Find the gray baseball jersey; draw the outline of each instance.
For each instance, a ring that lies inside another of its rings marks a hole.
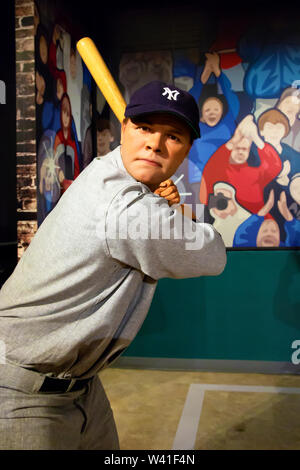
[[[94,159],[75,180],[40,226],[28,248],[0,292],[0,339],[6,347],[6,361],[47,374],[63,378],[85,378],[93,375],[109,364],[124,351],[138,332],[148,311],[159,279],[167,277],[176,279],[221,274],[226,263],[226,250],[221,237],[211,225],[192,221],[170,206],[165,199],[152,193],[149,188],[129,175],[123,164],[120,146],[104,157]]]

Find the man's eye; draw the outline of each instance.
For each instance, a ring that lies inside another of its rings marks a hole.
[[[138,129],[144,132],[149,132],[150,130],[150,128],[148,126],[142,125],[137,127],[139,128]]]
[[[176,135],[170,134],[168,137],[172,140],[178,142],[180,142],[180,140]]]

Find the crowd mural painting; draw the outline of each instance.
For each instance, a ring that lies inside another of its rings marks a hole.
[[[72,26],[41,18],[38,2],[36,2],[34,20],[35,43],[36,103],[36,127],[38,182],[38,223],[40,224],[56,204],[61,195],[93,158],[93,151],[91,127],[92,114],[91,109],[91,77],[76,48],[76,42],[72,35]]]
[[[187,158],[172,177],[181,195],[181,203],[204,206],[204,219],[213,224],[221,234],[227,247],[232,249],[279,248],[296,248],[300,245],[300,35],[290,25],[270,20],[267,27],[239,23],[236,28],[231,23],[225,32],[220,26],[218,35],[206,51],[197,47],[186,49],[127,52],[121,54],[118,80],[126,102],[137,88],[152,80],[161,80],[188,91],[193,95],[199,105],[201,138],[195,141]],[[112,118],[102,117],[97,120],[97,153],[93,154],[91,123],[91,77],[80,57],[70,31],[58,22],[46,26],[42,24],[36,7],[35,22],[36,54],[36,90],[39,192],[38,218],[40,223],[56,204],[63,192],[96,155],[103,156],[120,144],[120,134]],[[105,103],[101,95],[101,111]]]
[[[178,186],[182,202],[193,205],[204,204],[204,219],[213,224],[221,234],[228,248],[296,248],[300,246],[300,90],[300,35],[277,19],[269,28],[231,28],[239,33],[217,38],[208,50],[202,54],[194,50],[178,50],[170,52],[142,53],[126,54],[120,63],[120,80],[127,95],[135,84],[142,84],[153,79],[169,78],[174,85],[189,91],[199,104],[201,138],[195,141],[187,159],[182,163],[173,179]],[[156,59],[156,67],[146,62],[148,57]],[[156,71],[155,76],[148,71]]]

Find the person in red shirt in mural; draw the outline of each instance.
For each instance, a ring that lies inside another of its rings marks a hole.
[[[61,110],[60,115],[61,127],[57,133],[55,138],[54,147],[55,158],[58,170],[58,177],[62,187],[62,191],[64,192],[76,178],[80,172],[80,168],[76,144],[71,128],[72,120],[72,113],[70,100],[67,94],[65,92],[61,100]]]
[[[240,205],[250,212],[256,214],[264,204],[264,187],[271,181],[282,171],[282,162],[277,152],[272,145],[265,143],[259,135],[258,130],[252,115],[247,115],[237,127],[232,138],[220,147],[211,157],[205,166],[202,177],[200,189],[200,202],[207,205],[209,200],[209,195],[213,193],[213,187],[216,182],[226,182],[232,185],[236,190],[236,198]],[[255,167],[250,166],[247,161],[250,153],[250,149],[252,142],[257,146],[258,154],[260,158],[260,165]]]

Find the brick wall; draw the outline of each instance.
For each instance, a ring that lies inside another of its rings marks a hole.
[[[35,63],[34,40],[34,0],[15,0],[15,23],[16,45],[16,121],[17,125],[16,140],[17,162],[17,196],[18,206],[17,210],[18,220],[18,258],[20,258],[30,242],[37,229],[37,225],[36,164],[36,142],[35,119]]]

